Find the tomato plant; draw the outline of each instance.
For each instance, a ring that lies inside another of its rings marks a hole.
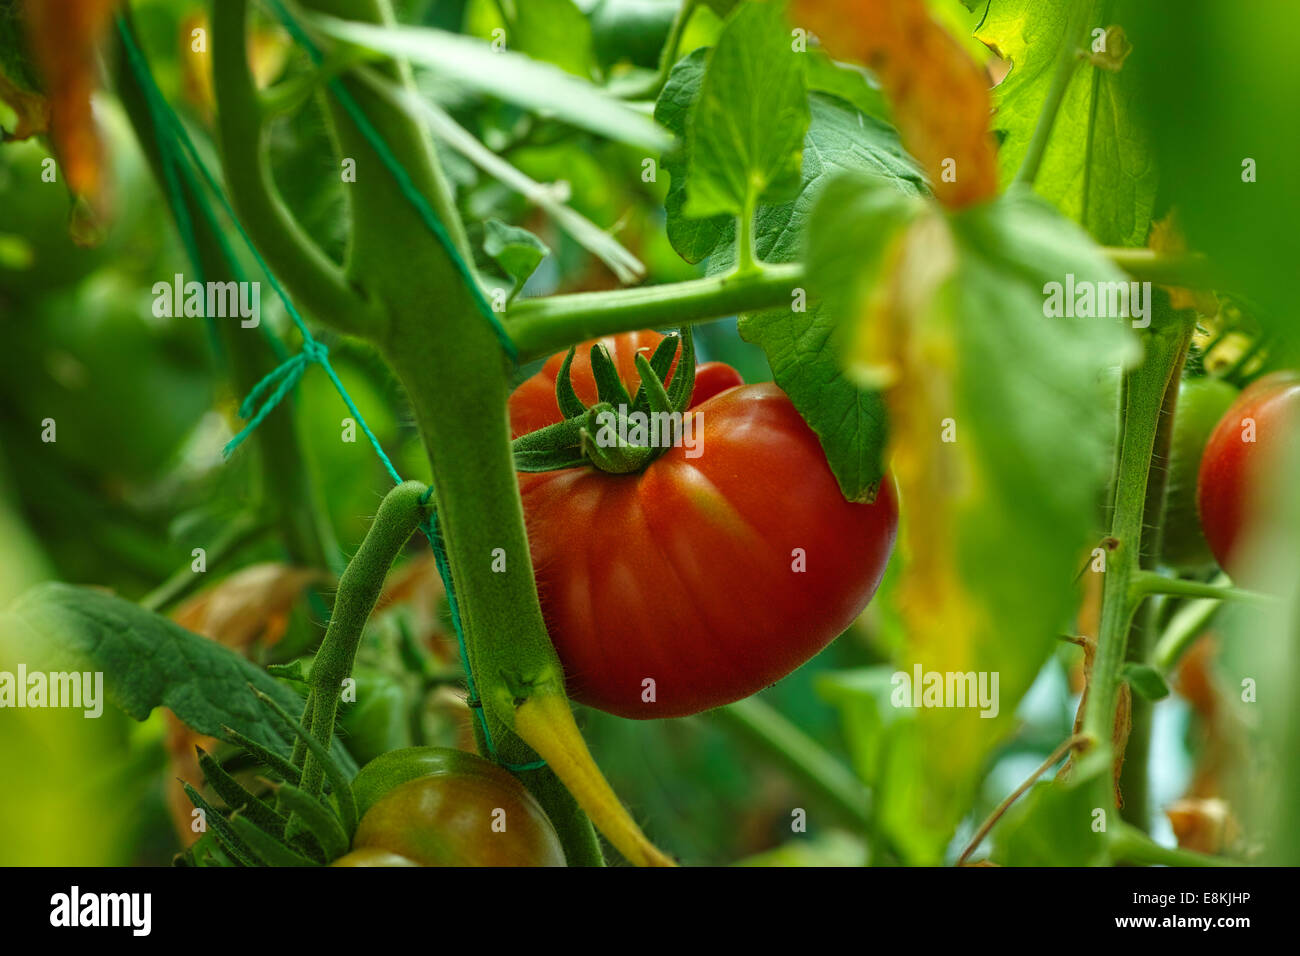
[[[55,5],[0,2],[0,303],[12,357],[0,388],[0,772],[33,784],[0,794],[0,862],[175,862],[187,866],[563,864],[1207,865],[1300,862],[1296,614],[1300,553],[1296,407],[1300,354],[1290,273],[1300,253],[1300,159],[1288,121],[1300,89],[1290,50],[1300,11],[1191,3],[1173,19],[1156,3],[1078,0],[525,0],[69,1]],[[71,679],[23,688],[17,675],[66,667],[104,679],[98,699],[145,725],[96,736],[43,718]],[[95,841],[49,823],[111,804],[129,809]]]

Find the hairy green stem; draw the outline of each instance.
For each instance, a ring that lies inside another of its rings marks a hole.
[[[422,499],[427,487],[420,482],[408,481],[393,488],[385,497],[364,540],[340,578],[335,603],[325,636],[307,678],[312,694],[312,706],[308,730],[325,749],[331,745],[344,680],[350,676],[364,629],[381,591],[392,562],[426,515]],[[304,763],[302,789],[314,797],[319,794],[323,780],[323,769],[309,752]]]
[[[1106,247],[1102,250],[1113,264],[1125,270],[1133,279],[1164,285],[1198,289],[1211,289],[1217,287],[1216,276],[1209,260],[1203,255],[1196,253],[1166,254],[1143,248]]]
[[[1222,600],[1215,598],[1203,598],[1189,602],[1174,614],[1156,643],[1149,662],[1162,673],[1168,673],[1175,668],[1185,653],[1204,632],[1209,623],[1222,606]],[[1212,584],[1225,587],[1229,579],[1226,574],[1220,573]]]
[[[1261,605],[1271,604],[1278,600],[1275,596],[1264,593],[1229,586],[1171,577],[1152,571],[1144,571],[1133,576],[1131,583],[1131,592],[1135,599],[1157,594],[1163,594],[1194,598],[1203,598],[1232,601]]]
[[[1135,610],[1129,584],[1139,568],[1149,472],[1164,395],[1185,349],[1190,327],[1179,319],[1153,327],[1143,338],[1145,354],[1140,365],[1126,373],[1124,418],[1119,465],[1116,477],[1111,533],[1114,548],[1107,554],[1102,610],[1096,653],[1091,675],[1083,727],[1084,734],[1101,744],[1113,740],[1122,668],[1126,658],[1128,634]],[[1113,805],[1109,774],[1097,777],[1107,788],[1106,805]]]
[[[1095,3],[1087,0],[1073,0],[1067,22],[1067,27],[1059,39],[1060,45],[1052,71],[1052,79],[1024,157],[1014,178],[1015,182],[1030,185],[1034,183],[1040,169],[1060,106],[1076,70],[1082,59],[1079,45],[1084,37],[1084,30],[1092,16]]]
[[[804,286],[806,276],[801,265],[767,265],[747,274],[704,278],[662,285],[519,300],[507,313],[505,325],[523,361],[545,356],[575,343],[600,336],[657,327],[668,327],[707,321],[743,312],[791,305],[793,291]]]
[[[1155,567],[1163,546],[1163,520],[1169,472],[1168,468],[1182,367],[1186,359],[1190,333],[1185,338],[1165,388],[1158,419],[1144,506],[1144,529],[1138,563],[1139,573],[1144,573]],[[1122,815],[1126,820],[1144,830],[1149,826],[1148,770],[1153,703],[1135,693],[1131,699],[1131,724],[1120,781],[1120,791],[1123,797]],[[1135,617],[1128,636],[1127,660],[1144,662],[1150,653],[1156,630],[1156,602],[1149,602]]]
[[[517,300],[505,315],[505,325],[523,361],[543,357],[580,341],[623,332],[704,322],[744,312],[789,306],[796,289],[807,289],[807,275],[801,263],[756,265],[754,271],[635,288],[580,293]],[[1205,277],[1199,256],[1160,256],[1145,250],[1107,248],[1107,256],[1136,280],[1204,287]]]
[[[802,784],[845,825],[864,832],[871,827],[870,794],[849,769],[767,703],[755,696],[712,711],[708,715],[730,733],[756,749]]]

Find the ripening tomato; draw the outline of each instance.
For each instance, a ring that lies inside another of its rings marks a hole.
[[[566,861],[559,839],[540,805],[514,776],[495,764],[465,752],[432,748],[409,748],[376,759],[359,773],[353,785],[359,808],[366,807],[353,838],[353,852],[335,863],[342,865],[403,865],[398,863],[363,862],[381,850],[421,866],[564,866]]]
[[[1225,414],[1208,440],[1201,464],[1198,481],[1198,508],[1205,536],[1220,566],[1232,574],[1237,548],[1256,517],[1252,512],[1267,491],[1267,480],[1280,465],[1279,455],[1300,437],[1300,375],[1288,372],[1269,375],[1248,387]]]
[[[846,629],[875,593],[892,548],[898,522],[892,479],[886,477],[873,504],[846,502],[815,436],[783,391],[772,383],[727,388],[694,404],[683,418],[687,437],[635,474],[611,474],[590,466],[518,475],[543,613],[575,699],[615,714],[638,719],[689,715],[748,696],[793,671]],[[563,357],[555,356],[511,397],[510,410],[514,432],[521,435],[561,419],[553,388]],[[629,392],[639,384],[633,359],[636,349],[653,349],[662,337],[644,332],[602,339]],[[579,347],[571,370],[575,392],[587,405],[597,399],[587,344]]]

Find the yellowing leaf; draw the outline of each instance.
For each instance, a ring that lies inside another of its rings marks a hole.
[[[102,182],[102,146],[91,108],[91,95],[96,85],[97,45],[107,25],[113,5],[112,0],[28,0],[25,7],[29,45],[42,77],[50,109],[50,134],[69,189],[75,194],[95,199],[99,195]]]
[[[907,679],[893,705],[915,709],[915,720],[901,721],[889,753],[908,751],[881,776],[876,803],[884,826],[910,863],[939,863],[991,750],[1013,726],[1016,707],[1077,608],[1079,555],[1099,537],[1098,510],[1112,423],[1096,381],[1103,368],[1131,360],[1135,351],[1119,319],[1066,320],[1045,314],[1043,285],[1068,274],[1108,283],[1121,277],[1083,234],[1041,201],[1019,191],[953,214],[923,199],[903,197],[879,181],[846,176],[827,185],[813,213],[809,245],[810,279],[832,313],[848,317],[849,375],[882,390],[889,414],[888,462],[900,490],[899,576],[895,592],[906,635],[894,664]]]
[[[987,75],[956,38],[929,16],[924,0],[795,0],[791,10],[796,22],[806,23],[819,37],[827,50],[840,59],[856,59],[875,71],[891,103],[894,122],[908,151],[920,161],[930,178],[936,199],[953,210],[993,197],[998,187],[996,149],[988,130],[991,106]]]

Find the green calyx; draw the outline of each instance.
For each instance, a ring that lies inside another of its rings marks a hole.
[[[640,383],[634,396],[630,395],[604,345],[592,345],[591,362],[599,401],[587,408],[574,391],[570,372],[577,346],[569,349],[556,380],[556,398],[564,420],[514,440],[513,446],[516,469],[522,472],[541,472],[590,465],[612,474],[628,474],[642,470],[680,439],[684,418],[694,390],[695,354],[689,325],[662,340],[649,360],[641,353],[635,357]],[[682,353],[675,372],[668,378],[680,343]]]

